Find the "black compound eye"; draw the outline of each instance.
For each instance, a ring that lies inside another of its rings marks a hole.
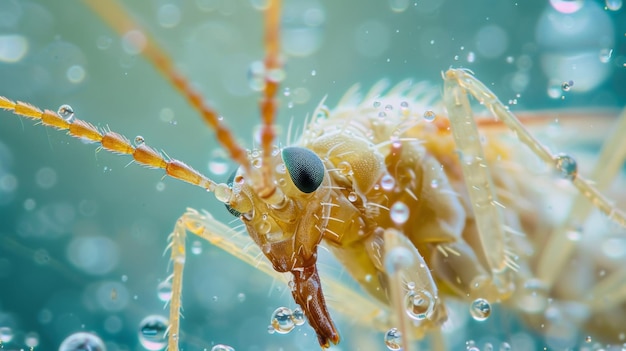
[[[287,147],[282,150],[282,157],[288,172],[293,182],[299,190],[305,193],[310,193],[318,189],[324,178],[324,166],[320,158],[315,153],[308,149],[300,147]]]
[[[227,204],[225,204],[225,206],[229,213],[236,217],[240,217],[241,215],[241,213],[233,208]],[[237,169],[235,169],[230,175],[227,181],[227,185],[232,188],[234,180],[235,177],[237,173]]]

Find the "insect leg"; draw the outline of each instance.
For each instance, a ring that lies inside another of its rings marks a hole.
[[[245,149],[239,146],[232,132],[220,121],[219,113],[206,103],[204,98],[191,85],[185,76],[176,69],[171,59],[147,31],[140,26],[117,1],[84,0],[82,1],[104,20],[108,25],[122,36],[131,31],[138,30],[142,33],[145,41],[142,54],[179,92],[200,115],[207,124],[215,131],[217,139],[233,160],[248,170],[250,166]]]
[[[458,149],[465,182],[472,206],[479,235],[479,240],[492,278],[497,287],[504,295],[509,293],[511,288],[511,277],[508,273],[507,256],[506,258],[508,236],[506,232],[502,213],[499,207],[491,174],[486,162],[477,127],[465,89],[460,83],[459,75],[466,75],[465,71],[457,71],[451,70],[446,73],[444,84],[444,102],[448,111],[453,136]]]
[[[290,278],[289,274],[276,272],[262,253],[260,248],[252,240],[249,236],[230,227],[213,218],[211,214],[205,211],[201,213],[190,207],[181,218],[187,230],[271,277],[286,284]],[[378,304],[331,275],[326,273],[322,267],[321,278],[326,294],[329,298],[327,302],[334,312],[341,313],[355,323],[382,331],[388,330],[390,323],[384,307]]]
[[[395,319],[394,324],[402,334],[402,350],[410,350],[410,342],[413,338],[418,339],[423,338],[426,332],[440,326],[447,318],[447,313],[438,295],[438,290],[431,273],[430,269],[415,247],[406,236],[396,229],[390,227],[384,231],[384,247],[385,251],[384,262],[385,271],[388,276],[391,305]]]
[[[544,249],[541,254],[537,268],[537,277],[547,284],[550,289],[577,244],[566,236],[570,230],[574,230],[572,223],[584,223],[592,209],[593,204],[582,194],[578,194],[574,200],[566,219],[561,226],[557,228],[550,235]],[[604,191],[620,171],[626,157],[626,141],[624,137],[626,133],[626,108],[621,114],[610,136],[604,144],[594,168],[589,178],[594,180],[596,188]],[[605,287],[611,280],[608,276],[602,283],[594,288],[596,296],[605,296],[596,294],[602,291],[618,291],[617,286],[623,286],[624,280],[616,281],[619,285],[614,285],[610,287]],[[616,272],[612,273],[626,275],[626,272]],[[622,296],[621,301],[625,300],[626,296]]]
[[[613,221],[621,226],[626,228],[626,213],[614,207],[610,201],[590,182],[577,173],[575,164],[564,162],[563,155],[552,153],[527,131],[521,123],[495,95],[486,86],[465,70],[451,69],[445,73],[445,85],[449,93],[444,94],[448,109],[456,109],[459,113],[470,108],[466,96],[462,102],[461,95],[465,95],[466,90],[485,106],[510,129],[516,134],[519,140],[530,148],[536,156],[552,167],[566,178],[571,180],[574,186],[597,208]],[[475,138],[480,147],[477,133],[470,138]],[[468,122],[475,126],[475,122],[467,120]],[[459,92],[452,93],[455,89]]]
[[[168,247],[170,250],[170,258],[173,265],[173,272],[168,278],[171,283],[172,291],[169,303],[169,324],[167,332],[168,340],[168,345],[167,349],[171,351],[178,351],[178,345],[180,326],[180,320],[181,300],[182,288],[183,270],[186,256],[185,247],[186,228],[189,221],[185,213],[176,222],[173,232],[170,234]]]

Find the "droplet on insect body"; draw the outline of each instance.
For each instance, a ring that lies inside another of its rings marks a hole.
[[[392,206],[390,210],[390,216],[393,222],[397,225],[401,225],[405,223],[408,219],[410,214],[410,210],[406,204],[400,201],[396,201]]]
[[[358,198],[356,193],[354,192],[350,192],[348,195],[348,200],[351,202],[355,202],[357,199]]]
[[[470,313],[474,320],[479,321],[484,321],[490,316],[491,312],[491,307],[490,303],[486,300],[481,298],[478,298],[471,303],[470,309]]]
[[[405,296],[405,309],[408,316],[412,319],[417,321],[422,320],[428,318],[432,315],[434,308],[435,300],[431,294],[426,290],[409,290]]]
[[[429,122],[433,122],[435,120],[436,116],[436,115],[432,110],[429,110],[425,111],[423,116],[425,121]]]
[[[64,119],[68,122],[72,122],[73,120],[74,115],[74,111],[72,107],[69,105],[65,104],[63,105],[62,105],[58,108],[57,113],[60,117]]]
[[[139,135],[135,137],[134,142],[135,146],[138,147],[144,144],[145,143],[145,139],[140,135]]]
[[[560,153],[555,158],[555,165],[558,171],[560,176],[565,179],[572,180],[576,178],[577,172],[577,164],[574,158],[566,154]]]
[[[397,328],[391,328],[391,329],[387,331],[384,337],[384,342],[388,349],[393,351],[397,351],[402,349],[402,336],[401,332],[398,331]]]
[[[216,344],[218,345],[214,345],[211,349],[211,351],[234,351],[236,350],[232,347],[228,345],[220,344]]]
[[[391,250],[385,254],[384,264],[386,272],[390,275],[394,274],[400,270],[408,268],[413,264],[414,260],[411,252],[407,248],[401,247],[396,247]]]
[[[156,315],[149,315],[142,320],[139,324],[139,331],[138,336],[141,344],[146,350],[156,351],[164,349],[167,343],[166,335],[166,331],[168,327],[168,320],[164,316]]]
[[[59,351],[80,351],[84,350],[97,351],[105,351],[106,349],[104,343],[100,337],[95,334],[91,333],[83,332],[77,332],[65,338],[59,347]]]
[[[381,178],[381,185],[383,189],[388,191],[392,190],[395,186],[395,181],[393,177],[391,175],[387,174]]]
[[[280,334],[287,334],[295,328],[295,324],[292,316],[293,312],[289,308],[285,307],[279,307],[273,312],[271,320],[271,326],[273,327],[274,331]]]

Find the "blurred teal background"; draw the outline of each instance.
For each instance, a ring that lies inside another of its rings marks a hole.
[[[40,350],[56,350],[67,336],[78,331],[96,331],[110,350],[143,350],[137,336],[141,319],[149,315],[166,314],[156,288],[167,275],[167,258],[162,255],[169,232],[186,207],[206,209],[228,224],[233,218],[206,192],[133,165],[126,167],[130,159],[95,151],[95,147],[3,112],[0,116],[0,329],[0,340],[7,332],[14,335],[5,347],[37,346]],[[451,66],[469,68],[505,102],[511,101],[511,110],[618,108],[626,105],[626,14],[620,0],[594,1],[449,0],[313,1],[286,0],[283,13],[283,46],[287,57],[279,123],[285,130],[291,117],[297,127],[326,94],[331,107],[354,82],[366,88],[383,78],[395,83],[407,78],[432,82],[434,90],[441,90],[440,73]],[[0,5],[0,95],[55,110],[62,104],[70,104],[78,117],[129,136],[142,135],[147,143],[223,182],[234,166],[225,164],[212,132],[128,41],[118,36],[79,0],[1,0]],[[125,8],[153,35],[249,148],[257,118],[258,93],[251,89],[248,74],[251,63],[263,58],[261,0],[126,1]],[[186,350],[210,350],[213,344],[229,344],[237,350],[311,350],[317,347],[316,337],[307,324],[287,335],[267,334],[271,312],[279,306],[295,307],[284,287],[220,251],[191,237],[188,243],[202,253],[190,254],[185,271],[183,341]],[[462,324],[452,343],[459,350],[469,340],[497,345],[523,338],[523,328],[510,312],[499,311],[482,325]],[[353,327],[348,318],[339,318],[343,342],[334,350],[385,349],[381,334]],[[545,347],[544,341],[525,339],[518,346]],[[569,92],[561,89],[562,82],[574,82]]]

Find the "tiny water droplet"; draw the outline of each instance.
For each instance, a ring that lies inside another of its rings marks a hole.
[[[220,344],[216,344],[218,345],[214,345],[211,349],[211,351],[234,351],[236,350],[232,347],[228,345]]]
[[[428,110],[426,111],[425,111],[423,116],[425,120],[425,121],[429,122],[433,122],[435,120],[436,116],[436,115],[432,110]]]
[[[69,105],[65,104],[63,105],[62,105],[58,108],[57,113],[60,117],[64,119],[68,122],[72,122],[73,120],[74,115],[74,111],[72,107]]]
[[[491,312],[491,307],[490,303],[486,300],[481,298],[478,298],[471,303],[470,309],[470,313],[474,320],[479,321],[484,321],[490,316]]]
[[[572,180],[576,178],[577,172],[577,164],[574,158],[566,154],[562,153],[555,156],[555,165],[559,173],[562,178]]]
[[[293,313],[289,308],[285,307],[279,307],[273,312],[270,323],[273,328],[277,333],[282,334],[287,334],[295,328],[295,324],[292,317]]]
[[[405,203],[401,201],[396,201],[390,209],[390,216],[393,222],[397,225],[401,225],[405,223],[408,219],[410,215],[410,211],[408,207]]]
[[[402,336],[400,332],[399,332],[397,328],[390,328],[386,333],[384,337],[384,342],[388,349],[394,351],[398,351],[402,349]]]
[[[561,85],[561,89],[566,92],[570,91],[571,89],[574,85],[574,81],[570,80],[570,81],[563,82]]]
[[[393,189],[395,186],[395,180],[391,175],[387,174],[381,178],[381,185],[383,189],[388,191]]]
[[[296,326],[300,326],[304,324],[305,322],[305,316],[303,312],[300,308],[301,307],[296,307],[293,311],[292,315],[292,319],[293,321]]]
[[[145,143],[145,140],[141,135],[137,135],[134,140],[134,143],[137,148]]]
[[[428,318],[432,315],[434,308],[435,300],[430,292],[426,290],[409,290],[405,296],[405,309],[408,316],[412,319],[417,321],[422,320]]]
[[[357,199],[357,194],[354,192],[350,192],[348,195],[348,200],[351,202],[355,202]]]
[[[381,106],[381,102],[379,101],[374,101],[373,103],[373,107],[375,108],[379,108]]]

